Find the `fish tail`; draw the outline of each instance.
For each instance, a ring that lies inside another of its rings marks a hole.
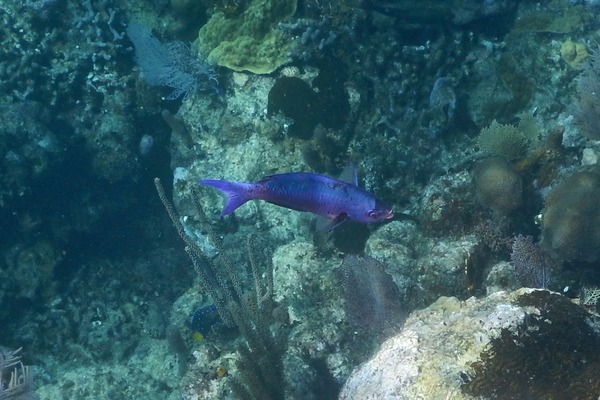
[[[227,202],[222,211],[221,216],[228,215],[248,201],[252,199],[248,192],[248,184],[246,183],[233,182],[222,180],[202,179],[197,182],[202,185],[213,187],[222,192],[227,197]]]

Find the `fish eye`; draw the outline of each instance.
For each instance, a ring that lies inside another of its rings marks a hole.
[[[369,210],[367,214],[370,218],[377,218],[379,213],[375,210]]]

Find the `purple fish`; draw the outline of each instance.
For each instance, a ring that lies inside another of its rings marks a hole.
[[[382,221],[391,219],[394,215],[392,209],[383,204],[372,195],[354,184],[314,173],[295,172],[272,175],[268,176],[255,183],[232,182],[221,180],[204,179],[197,181],[202,185],[214,187],[226,195],[228,201],[220,215],[228,215],[249,200],[263,200],[276,205],[295,210],[310,212],[326,218],[329,222],[327,228],[331,229],[347,220],[365,223]],[[354,183],[356,181],[354,172]]]

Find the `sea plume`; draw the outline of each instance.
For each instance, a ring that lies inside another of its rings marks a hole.
[[[0,347],[0,400],[29,400],[38,399],[33,391],[32,378],[30,368],[22,363],[20,354],[21,348],[13,351]]]

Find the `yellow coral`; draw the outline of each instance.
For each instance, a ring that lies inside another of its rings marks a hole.
[[[576,68],[580,68],[583,63],[587,60],[588,56],[587,49],[584,44],[573,42],[570,38],[561,45],[560,53],[563,60],[568,63],[571,67]]]
[[[198,47],[201,54],[205,54],[209,62],[237,71],[247,71],[257,74],[266,74],[272,72],[290,60],[289,54],[294,42],[294,38],[276,27],[278,23],[296,13],[297,0],[252,0],[244,12],[233,16],[220,12],[213,14],[208,22],[200,29],[198,37]]]

